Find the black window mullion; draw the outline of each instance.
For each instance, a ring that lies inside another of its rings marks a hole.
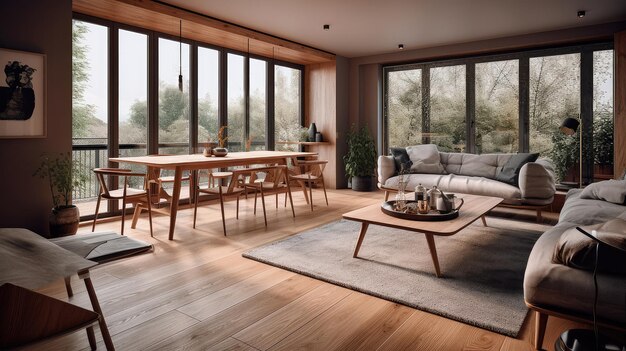
[[[196,152],[198,144],[198,128],[199,124],[198,109],[198,68],[198,47],[194,42],[190,46],[190,68],[189,73],[189,98],[190,96],[189,107],[189,153],[192,154]]]
[[[594,165],[593,152],[593,51],[584,49],[581,53],[580,70],[581,83],[580,92],[580,108],[581,114],[580,118],[581,124],[583,152],[582,159],[582,176],[583,184],[590,184],[593,180],[593,169]]]
[[[245,104],[244,113],[244,127],[242,144],[240,147],[240,151],[245,151],[245,145],[250,134],[250,71],[250,58],[249,53],[244,56],[244,88],[244,106]]]
[[[266,107],[267,105],[266,114],[266,150],[275,150],[275,92],[274,88],[275,80],[275,70],[273,62],[267,62],[266,65],[267,69],[266,80]]]
[[[148,51],[148,117],[147,126],[148,130],[147,147],[147,154],[158,154],[158,113],[159,109],[158,74],[158,36],[153,32],[149,34]]]
[[[468,63],[466,66],[466,148],[465,152],[472,153],[476,153],[475,142],[476,133],[475,130],[475,63]]]
[[[219,100],[218,105],[219,123],[219,127],[223,126],[228,124],[227,97],[227,56],[227,52],[224,50],[220,50],[219,69],[218,77],[219,81]],[[224,131],[227,135],[228,130]]]
[[[519,59],[519,152],[529,152],[529,74],[529,57],[526,56]]]
[[[421,81],[422,88],[421,91],[421,97],[422,117],[422,143],[427,144],[431,143],[430,130],[431,132],[430,109],[430,68],[426,66],[422,68]]]

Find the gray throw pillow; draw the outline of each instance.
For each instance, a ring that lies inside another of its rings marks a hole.
[[[411,167],[412,163],[407,153],[406,148],[400,147],[390,147],[390,152],[393,157],[396,168],[396,174],[400,173],[404,169],[404,173],[408,173]]]
[[[583,199],[593,199],[606,201],[617,204],[622,205],[626,204],[626,180],[614,180],[609,180],[593,183],[584,188],[580,196]]]
[[[445,169],[441,163],[440,156],[437,146],[434,144],[422,144],[420,145],[410,146],[406,148],[409,157],[412,163],[411,168],[411,173],[441,174],[445,174]]]
[[[595,230],[598,239],[612,246],[600,244],[598,264],[598,271],[603,272],[617,274],[626,274],[626,220],[620,218],[616,218],[605,223],[580,227],[589,233]],[[555,263],[563,264],[574,268],[586,270],[593,270],[595,266],[596,248],[596,242],[580,232],[574,227],[569,229],[562,233],[555,247],[552,260]]]
[[[516,186],[518,186],[519,182],[519,178],[520,168],[527,163],[536,161],[539,155],[538,153],[519,153],[512,156],[505,164],[502,168],[501,172],[496,176],[496,180],[509,184]]]

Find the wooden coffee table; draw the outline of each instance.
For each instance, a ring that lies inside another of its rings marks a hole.
[[[393,217],[382,212],[380,203],[369,206],[343,214],[344,219],[361,222],[361,228],[358,240],[354,252],[353,257],[357,257],[359,251],[369,225],[371,224],[417,232],[424,234],[426,238],[435,269],[436,277],[441,277],[440,268],[435,245],[434,236],[449,236],[457,233],[478,219],[481,218],[485,226],[487,226],[484,215],[494,208],[503,200],[502,198],[462,194],[457,194],[457,196],[464,199],[464,203],[457,218],[445,221],[432,221],[434,222],[408,220]]]

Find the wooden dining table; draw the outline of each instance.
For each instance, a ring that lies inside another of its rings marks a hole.
[[[181,180],[184,171],[193,171],[203,169],[217,169],[238,166],[242,166],[272,164],[287,164],[288,160],[300,157],[307,157],[318,155],[314,152],[276,151],[251,151],[247,152],[231,152],[223,157],[206,157],[201,154],[183,155],[155,155],[131,157],[126,157],[110,158],[109,161],[121,164],[134,164],[147,166],[149,175],[158,174],[155,170],[165,169],[174,171],[174,179],[169,208],[167,211],[170,217],[169,240],[173,240],[181,189]]]

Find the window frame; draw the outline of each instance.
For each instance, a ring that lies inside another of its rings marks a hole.
[[[519,132],[519,152],[529,152],[529,64],[530,58],[580,53],[580,116],[583,126],[583,137],[585,148],[593,146],[593,55],[594,51],[613,50],[615,46],[611,40],[591,43],[542,48],[536,48],[499,53],[492,53],[440,59],[431,59],[399,64],[391,63],[382,65],[382,86],[380,98],[382,102],[382,111],[379,122],[382,127],[381,136],[382,137],[380,154],[386,154],[389,147],[388,106],[388,84],[389,72],[399,71],[411,69],[422,69],[422,80],[426,76],[430,77],[430,68],[460,65],[466,65],[466,153],[476,153],[475,105],[476,101],[475,86],[476,82],[475,67],[476,63],[483,63],[506,60],[518,60],[519,98],[518,104]],[[593,154],[585,152],[583,162],[583,182],[587,184],[593,181]],[[423,105],[430,106],[430,87],[422,95]]]

